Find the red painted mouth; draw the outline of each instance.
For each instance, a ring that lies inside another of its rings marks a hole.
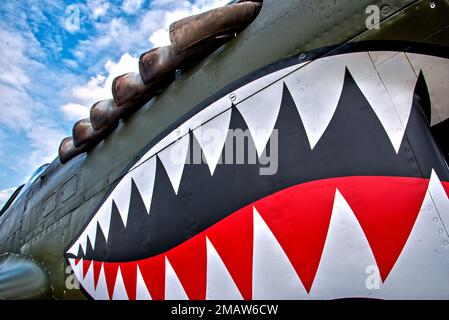
[[[157,300],[167,299],[166,288],[167,270],[175,274],[188,298],[201,301],[207,297],[208,279],[208,258],[211,248],[215,249],[243,298],[253,299],[254,233],[254,208],[269,228],[289,260],[306,291],[311,292],[322,255],[331,219],[337,189],[346,200],[352,210],[364,233],[374,256],[382,281],[386,280],[408,239],[422,205],[430,179],[395,177],[347,177],[321,180],[293,186],[261,199],[235,212],[219,222],[176,247],[160,255],[137,261],[123,262],[118,263],[69,259],[85,290],[94,298],[119,298],[133,300],[145,296]],[[445,192],[449,195],[449,182],[442,182]]]

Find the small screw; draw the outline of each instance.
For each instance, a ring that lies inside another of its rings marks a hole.
[[[391,9],[389,5],[386,5],[382,7],[381,10],[381,11],[383,15],[388,15],[390,13]]]
[[[233,94],[230,94],[229,99],[232,101],[230,102],[235,102],[237,98],[236,94],[235,93],[231,93]]]
[[[298,58],[301,62],[302,61],[306,59],[307,58],[307,54],[305,53],[301,53]]]
[[[435,2],[430,2],[430,8],[433,9],[437,6],[436,5]]]

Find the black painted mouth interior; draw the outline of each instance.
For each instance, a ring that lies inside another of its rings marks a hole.
[[[77,257],[99,261],[133,261],[150,257],[165,252],[211,226],[235,211],[261,198],[288,187],[305,182],[328,178],[351,176],[384,176],[429,177],[433,168],[442,180],[448,180],[447,166],[430,131],[426,116],[430,115],[430,101],[424,77],[420,75],[415,90],[411,113],[399,153],[396,153],[381,123],[351,75],[346,68],[343,90],[335,113],[327,129],[312,151],[300,117],[288,88],[284,85],[282,103],[275,127],[278,131],[278,170],[275,175],[265,176],[259,174],[261,164],[229,165],[218,164],[212,177],[206,163],[186,165],[177,196],[162,164],[158,158],[153,197],[149,215],[136,185],[133,181],[127,226],[125,228],[117,208],[113,202],[110,228],[107,243],[99,225],[94,250],[88,239],[86,252],[80,251]],[[237,108],[233,107],[229,129],[247,129],[247,125]],[[255,148],[254,143],[250,137],[245,148]],[[190,133],[191,144],[198,144],[194,136]]]

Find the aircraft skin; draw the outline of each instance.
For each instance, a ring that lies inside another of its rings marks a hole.
[[[449,177],[447,144],[449,109],[449,56],[448,1],[390,1],[388,7],[382,7],[380,29],[367,29],[365,9],[371,1],[331,1],[265,0],[258,16],[242,33],[194,67],[186,71],[160,94],[127,119],[94,149],[63,164],[57,159],[30,183],[0,217],[0,297],[11,299],[37,298],[74,299],[301,299],[375,298],[384,299],[449,299]],[[250,131],[244,149],[257,151],[255,163],[223,164],[218,161],[234,151],[229,129]],[[269,169],[262,155],[277,154],[276,171],[263,175],[261,169]],[[213,129],[223,137],[209,144],[201,138],[201,130]],[[194,149],[201,149],[207,162],[191,165]],[[1,277],[14,268],[23,279]],[[183,161],[173,162],[172,153],[180,154]]]

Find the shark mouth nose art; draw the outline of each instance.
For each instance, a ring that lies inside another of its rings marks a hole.
[[[449,175],[446,161],[431,127],[448,120],[449,108],[438,94],[447,83],[431,77],[429,65],[443,65],[449,71],[449,61],[442,57],[412,53],[375,51],[336,54],[301,63],[288,59],[258,75],[237,84],[230,100],[229,93],[206,105],[163,138],[149,145],[138,161],[130,166],[119,183],[96,210],[90,220],[67,250],[66,256],[85,292],[94,299],[302,299],[360,297],[388,298],[449,296],[449,287],[440,285],[449,282],[449,243]],[[254,150],[258,156],[254,163],[222,164],[227,152],[237,153],[232,134],[236,129],[248,132],[243,149]],[[260,158],[264,153],[275,157],[276,167],[272,174],[260,175],[260,169],[268,166]],[[367,271],[372,266],[381,286],[375,290],[366,285]],[[207,142],[199,133],[208,128],[220,132],[222,138]],[[201,150],[205,162],[193,164],[194,150]],[[174,151],[182,160],[173,162]]]

